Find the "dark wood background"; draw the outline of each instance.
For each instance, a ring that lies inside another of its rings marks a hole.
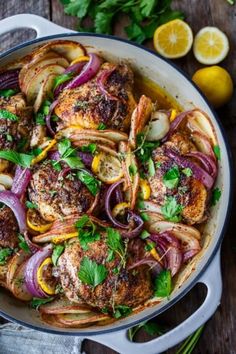
[[[223,243],[222,256],[222,268],[224,289],[221,304],[215,314],[206,325],[202,336],[194,352],[200,354],[236,354],[236,278],[236,237],[235,233],[236,227],[236,218],[231,217],[231,221]],[[236,83],[236,6],[230,6],[226,0],[173,0],[174,7],[183,10],[186,15],[186,19],[195,33],[201,28],[205,26],[216,26],[222,29],[228,36],[230,40],[230,53],[221,65],[228,69]],[[39,15],[49,19],[56,23],[71,29],[76,29],[76,19],[65,15],[62,7],[58,0],[0,0],[0,19],[16,14],[23,13],[31,13]],[[201,286],[196,286],[189,294],[176,305],[164,314],[158,317],[156,321],[169,327],[172,327],[179,323],[193,312],[199,305],[204,298],[205,294],[205,289]],[[236,90],[234,96],[230,103],[218,111],[221,120],[227,132],[234,155],[234,160],[236,156]],[[18,30],[17,33],[6,34],[0,38],[0,53],[10,47],[34,37],[34,31]],[[194,58],[192,52],[188,56],[175,62],[190,75],[201,66]],[[91,341],[86,341],[83,346],[85,351],[89,354],[114,354],[115,352],[98,344]],[[125,36],[123,28],[126,22],[126,18],[122,18],[116,26],[115,33],[121,36]],[[137,340],[143,341],[149,338],[145,333],[140,333]],[[176,347],[168,351],[168,354],[172,354],[176,352]],[[152,43],[150,42],[145,45],[152,48]]]

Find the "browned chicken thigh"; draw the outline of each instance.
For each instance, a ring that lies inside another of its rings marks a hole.
[[[191,225],[192,224],[199,223],[205,220],[206,216],[206,209],[208,198],[208,194],[206,188],[202,183],[191,176],[188,177],[181,173],[181,176],[178,187],[173,189],[167,188],[163,180],[163,177],[165,173],[176,165],[175,160],[167,156],[165,152],[166,147],[172,149],[181,155],[183,155],[196,150],[194,144],[190,141],[188,136],[183,132],[177,132],[171,137],[169,141],[153,151],[153,158],[156,164],[160,164],[158,168],[156,168],[155,175],[149,178],[149,181],[151,189],[151,200],[160,205],[163,205],[166,197],[170,196],[174,196],[179,204],[183,206],[181,214],[185,222]]]
[[[131,115],[136,105],[132,92],[133,86],[133,74],[130,68],[124,64],[116,65],[106,62],[101,67],[95,78],[76,88],[72,89],[65,89],[59,96],[55,112],[60,119],[59,128],[66,127],[73,125],[78,125],[84,128],[89,128],[96,129],[100,123],[104,123],[107,128],[118,129],[125,132],[129,127],[130,123]],[[105,89],[108,93],[108,95],[103,94],[99,87],[98,78],[108,70],[113,70],[104,85]]]
[[[44,162],[44,163],[36,167],[32,176],[29,189],[29,197],[31,201],[37,205],[39,212],[44,219],[49,221],[53,221],[64,217],[65,216],[85,212],[90,208],[94,201],[94,198],[85,185],[82,184],[77,178],[70,175],[63,178],[60,178],[59,172],[53,168],[50,162]]]
[[[115,305],[125,305],[134,307],[142,303],[152,295],[152,289],[150,275],[146,266],[140,266],[132,270],[128,270],[129,266],[140,257],[140,253],[144,252],[143,242],[139,239],[135,239],[130,242],[128,248],[128,253],[127,264],[121,271],[117,277],[114,270],[119,264],[120,258],[117,254],[113,260],[107,263],[108,248],[104,234],[101,234],[101,239],[92,243],[87,252],[82,249],[78,240],[68,245],[65,250],[58,263],[60,271],[60,280],[66,296],[71,300],[76,302],[80,298],[88,304],[101,309],[105,307],[111,309],[113,301]],[[108,274],[104,282],[98,285],[94,289],[90,286],[82,283],[78,277],[78,272],[80,268],[80,263],[85,256],[100,264],[105,264]]]
[[[18,228],[18,224],[14,215],[10,208],[9,209],[6,205],[0,209],[0,246],[3,247],[7,247],[14,248],[17,246],[18,242],[18,234],[19,230]]]

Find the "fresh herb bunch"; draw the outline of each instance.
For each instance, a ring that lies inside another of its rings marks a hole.
[[[146,40],[152,38],[155,30],[159,26],[169,21],[176,19],[183,19],[184,15],[181,11],[173,10],[171,6],[172,0],[99,0],[95,1],[89,0],[60,0],[64,7],[65,14],[79,17],[78,26],[78,30],[83,31],[107,34],[112,34],[112,28],[117,18],[121,13],[126,14],[129,18],[129,25],[125,28],[128,38],[129,39],[140,44]],[[86,16],[92,20],[92,27],[83,27]]]

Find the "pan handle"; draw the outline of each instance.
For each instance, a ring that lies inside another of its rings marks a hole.
[[[36,15],[30,14],[18,14],[4,19],[0,21],[0,35],[10,32],[17,29],[22,29],[26,28],[36,30],[36,38],[43,37],[48,35],[59,34],[63,33],[76,32],[69,29],[59,26],[44,18]]]
[[[136,343],[129,341],[126,330],[107,334],[88,337],[88,339],[101,343],[113,349],[122,354],[128,354],[132,353],[139,354],[156,354],[164,352],[168,349],[176,345],[185,339],[202,325],[213,315],[220,303],[222,291],[222,283],[220,265],[220,249],[209,267],[198,281],[198,283],[202,283],[206,285],[207,289],[207,295],[201,306],[188,318],[176,327],[163,335],[162,336],[148,342],[142,343]]]

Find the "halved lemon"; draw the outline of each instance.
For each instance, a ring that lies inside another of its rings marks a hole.
[[[194,40],[193,51],[196,59],[201,63],[211,65],[216,64],[220,62],[225,58],[228,53],[229,49],[229,42],[227,36],[222,31],[215,27],[209,27],[209,26],[201,29],[197,34]]]
[[[156,29],[153,40],[154,42],[154,47],[158,53],[167,58],[178,58],[182,57],[187,54],[190,50],[192,46],[193,40],[193,36],[192,31],[188,24],[181,20],[177,19],[164,24]]]
[[[118,158],[109,154],[103,153],[105,152],[100,152],[100,153],[94,156],[92,163],[92,170],[102,182],[109,184],[112,184],[120,180],[123,176],[123,172],[121,163]]]

